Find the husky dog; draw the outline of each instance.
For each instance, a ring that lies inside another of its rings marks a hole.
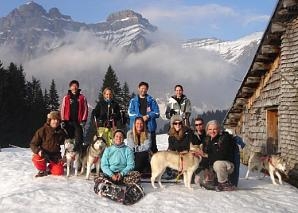
[[[286,168],[287,168],[285,160],[281,158],[280,154],[275,154],[266,156],[262,156],[261,153],[252,153],[250,157],[248,163],[248,169],[245,178],[248,179],[249,172],[254,170],[255,168],[258,172],[260,178],[261,173],[261,169],[265,169],[268,171],[273,184],[275,185],[277,184],[274,177],[274,173],[278,177],[279,183],[280,184],[282,184],[282,179],[280,173],[281,172],[285,174],[286,174],[287,170]]]
[[[106,146],[106,143],[104,139],[95,135],[92,142],[91,143],[87,148],[86,150],[83,150],[81,157],[82,166],[81,169],[81,173],[79,174],[83,174],[85,166],[87,167],[86,175],[86,179],[89,179],[91,170],[91,167],[94,163],[96,170],[97,177],[99,175],[100,167],[100,159]]]
[[[197,169],[202,158],[199,156],[195,156],[195,153],[193,152],[180,153],[172,151],[162,151],[155,153],[152,157],[150,162],[152,171],[151,182],[153,188],[157,188],[154,183],[157,178],[158,183],[161,188],[165,188],[164,187],[161,183],[161,177],[162,175],[165,171],[167,167],[180,171],[183,175],[184,183],[185,187],[187,187],[191,189],[191,179],[194,172]]]
[[[75,168],[75,176],[79,175],[78,174],[78,168],[79,164],[80,156],[78,152],[74,151],[75,141],[75,139],[67,139],[64,141],[65,153],[66,160],[67,166],[67,177],[71,176],[70,175],[70,168],[73,167]]]

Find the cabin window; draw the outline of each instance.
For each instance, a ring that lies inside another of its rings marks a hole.
[[[277,152],[278,148],[278,111],[275,107],[274,109],[267,109],[267,142],[267,154],[272,154]]]

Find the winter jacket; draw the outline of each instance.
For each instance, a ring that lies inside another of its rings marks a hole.
[[[212,166],[215,161],[220,160],[234,162],[234,143],[233,138],[231,135],[227,134],[220,134],[215,137],[215,138],[211,140],[210,136],[206,136],[206,141],[204,145],[204,151],[206,151],[208,155],[208,158]]]
[[[55,130],[46,123],[41,128],[37,130],[31,141],[30,146],[31,149],[33,153],[37,154],[41,150],[46,157],[47,157],[52,161],[57,161],[62,158],[61,157],[60,145],[63,145],[66,136],[63,130],[59,127],[58,126]]]
[[[149,132],[155,132],[157,127],[156,118],[158,118],[160,115],[159,108],[157,103],[152,96],[148,95],[146,95],[147,105],[147,115],[149,116],[149,120],[145,123],[147,123],[147,128]],[[130,129],[132,129],[134,122],[134,121],[136,117],[140,117],[144,116],[140,113],[140,105],[139,96],[136,96],[130,100],[128,111],[128,114],[130,118]]]
[[[101,159],[101,168],[104,174],[109,175],[107,176],[112,177],[113,174],[119,171],[122,177],[126,175],[131,171],[134,169],[135,165],[134,158],[134,154],[131,148],[130,148],[123,143],[124,144],[118,145],[120,146],[113,145],[109,147],[106,148]]]
[[[88,110],[87,101],[84,95],[82,94],[80,94],[80,90],[78,90],[77,100],[78,104],[77,113],[77,120],[79,123],[88,121],[87,120],[88,114]],[[70,121],[71,115],[71,102],[72,104],[71,95],[72,97],[71,91],[68,91],[68,94],[63,98],[61,106],[61,117],[62,121]]]
[[[174,113],[175,114],[180,115],[184,117],[184,116],[188,116],[189,117],[191,113],[191,103],[189,99],[184,95],[180,98],[182,99],[178,102],[178,100],[176,96],[172,96],[169,100],[166,108],[166,112],[165,113],[167,118],[170,119]]]
[[[151,136],[149,132],[148,134],[148,138],[144,140],[144,142],[139,145],[137,144],[135,144],[133,135],[133,131],[131,130],[130,129],[127,133],[127,146],[128,146],[135,152],[139,152],[148,151],[146,152],[150,151],[151,145]]]
[[[179,152],[188,151],[190,150],[190,146],[191,142],[193,145],[199,145],[198,139],[194,134],[192,130],[188,128],[187,128],[183,130],[183,135],[182,139],[178,139],[177,137],[173,135],[169,135],[168,140],[168,150],[175,151]]]
[[[109,120],[114,120],[116,126],[116,122],[120,120],[121,118],[120,108],[118,103],[113,100],[108,100],[110,101],[104,100],[102,100],[98,102],[92,114],[93,117],[91,118],[93,119],[95,115],[97,121],[102,128],[102,126],[106,127],[108,123]]]
[[[198,138],[198,141],[199,145],[203,144],[205,140],[206,136],[206,132],[204,130],[203,133],[201,135],[196,131],[194,131],[194,135]]]

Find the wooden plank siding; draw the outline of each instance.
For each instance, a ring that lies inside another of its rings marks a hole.
[[[298,0],[281,0],[278,1],[274,12],[263,36],[255,56],[243,80],[230,109],[229,109],[223,122],[224,127],[233,129],[241,136],[248,145],[243,154],[243,162],[246,163],[251,152],[260,152],[264,154],[279,152],[286,160],[290,170],[288,182],[298,187]]]

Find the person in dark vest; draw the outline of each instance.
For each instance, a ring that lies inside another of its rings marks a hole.
[[[113,99],[113,93],[111,88],[108,87],[103,90],[103,100],[100,100],[97,104],[92,114],[96,117],[96,121],[98,122],[98,127],[104,127],[116,129],[117,125],[121,118],[120,108],[118,103]]]
[[[80,93],[79,84],[80,83],[76,80],[72,80],[69,84],[69,88],[67,95],[63,98],[61,106],[61,113],[62,125],[66,130],[69,135],[70,138],[75,138],[75,146],[74,150],[76,151],[80,151],[82,147],[83,141],[83,129],[86,123],[88,115],[88,110],[87,101],[84,95]]]
[[[154,153],[158,151],[156,143],[156,132],[157,125],[156,120],[160,115],[159,107],[155,99],[151,96],[147,94],[149,88],[149,84],[145,82],[140,82],[138,86],[138,95],[131,99],[129,104],[128,113],[130,120],[130,129],[132,129],[134,122],[137,117],[142,117],[146,124],[148,130],[151,136],[151,151]]]

